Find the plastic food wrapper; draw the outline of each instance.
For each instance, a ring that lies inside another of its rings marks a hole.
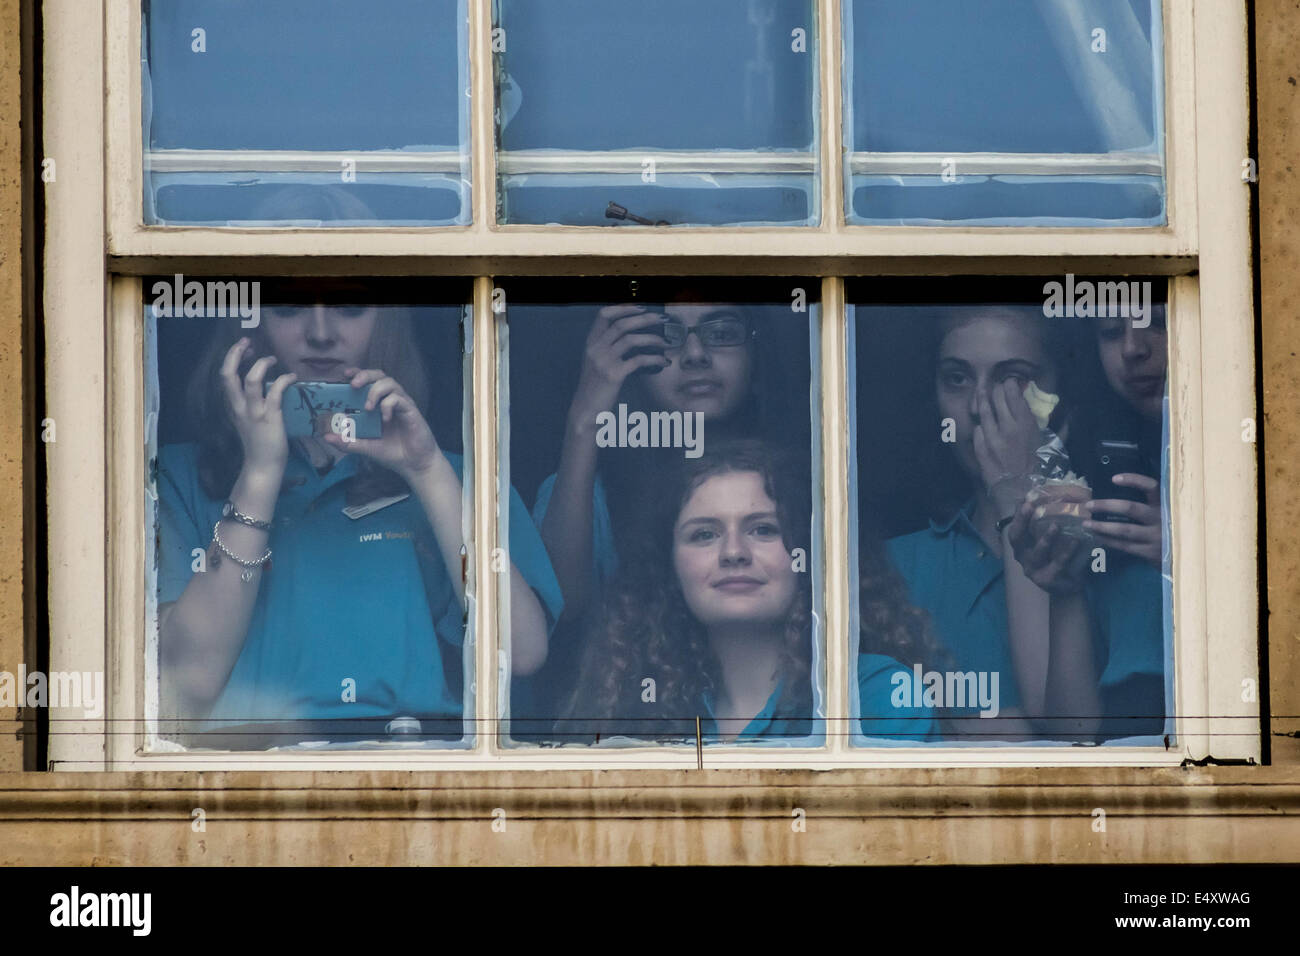
[[[1060,437],[1047,426],[1051,413],[1059,401],[1059,397],[1043,391],[1032,381],[1025,390],[1025,397],[1040,427],[1042,441],[1036,452],[1038,463],[1037,470],[1028,476],[1025,500],[1034,505],[1033,520],[1035,524],[1048,521],[1057,525],[1063,534],[1082,539],[1090,539],[1092,535],[1083,528],[1083,522],[1090,517],[1083,505],[1093,497],[1087,480],[1073,472],[1069,456]]]

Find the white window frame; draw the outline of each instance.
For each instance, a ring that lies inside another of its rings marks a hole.
[[[696,767],[694,749],[501,749],[491,733],[480,734],[475,750],[277,754],[139,754],[144,683],[144,380],[140,277],[154,273],[474,276],[473,359],[473,528],[469,590],[476,631],[477,719],[492,721],[503,677],[494,652],[506,601],[489,566],[492,545],[499,540],[499,324],[491,309],[492,276],[611,274],[809,275],[821,277],[821,411],[828,716],[847,715],[849,671],[848,464],[844,279],[855,275],[975,275],[1149,274],[1170,276],[1171,505],[1174,519],[1176,748],[1090,747],[855,749],[834,735],[817,751],[709,745],[705,766],[778,768],[1104,765],[1160,766],[1203,757],[1260,759],[1259,704],[1242,700],[1243,680],[1257,680],[1256,446],[1241,440],[1242,420],[1255,417],[1249,195],[1241,179],[1248,119],[1245,5],[1237,0],[1164,0],[1168,224],[1159,228],[907,227],[849,226],[844,223],[840,71],[839,0],[819,0],[821,223],[818,227],[661,229],[507,226],[492,223],[496,169],[492,147],[491,0],[470,1],[472,225],[429,229],[144,227],[140,103],[140,5],[138,0],[44,0],[44,155],[57,160],[58,181],[46,187],[45,289],[47,414],[57,422],[57,441],[44,446],[48,471],[50,668],[105,672],[109,703],[103,720],[53,721],[49,757],[56,769],[559,769]]]

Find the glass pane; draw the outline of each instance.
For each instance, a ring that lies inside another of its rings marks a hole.
[[[881,746],[880,730],[912,724],[909,740],[950,746],[1044,743],[1159,744],[1173,734],[1173,638],[1170,596],[1167,341],[1163,281],[1065,277],[1057,279],[857,284],[853,296],[856,472],[860,641],[854,712],[862,717],[859,744]]]
[[[468,286],[308,280],[228,280],[179,276],[144,281],[150,472],[146,489],[154,552],[148,566],[150,620],[159,621],[147,658],[151,684],[149,711],[161,745],[227,749],[466,746],[472,735],[472,644],[459,591],[464,509],[471,498],[463,480],[463,324]],[[524,525],[514,551],[541,553],[540,540]],[[554,590],[548,567],[535,580]],[[392,406],[367,411],[370,397]]]
[[[565,594],[565,610],[544,668],[511,679],[511,730],[514,741],[552,745],[695,743],[697,717],[704,742],[812,746],[824,739],[823,654],[817,609],[821,591],[820,528],[811,511],[816,428],[810,407],[817,308],[807,294],[819,288],[814,280],[699,281],[644,279],[506,283],[510,354],[509,459],[512,482],[535,501],[533,514]]]
[[[1159,0],[1000,0],[996,3],[972,3],[965,0],[854,0],[845,7],[845,86],[848,196],[846,210],[850,223],[910,225],[1153,226],[1165,223],[1162,25]]]
[[[815,13],[810,0],[725,0],[704,4],[691,0],[498,0],[497,72],[501,222],[583,225],[636,225],[809,224],[817,222]]]
[[[469,221],[467,14],[464,0],[378,0],[364,5],[342,0],[144,0],[143,75],[145,222],[150,224],[355,226],[360,225],[429,226]]]

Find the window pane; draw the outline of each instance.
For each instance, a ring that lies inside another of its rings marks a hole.
[[[855,0],[846,6],[845,45],[846,140],[849,144],[847,213],[850,222],[869,224],[935,224],[1147,226],[1165,223],[1162,29],[1159,0],[1001,0],[997,3],[971,3],[966,0]]]
[[[862,282],[850,291],[854,301],[856,485],[860,637],[855,712],[863,718],[857,743],[879,747],[878,730],[912,722],[915,744],[1158,743],[1173,731],[1168,493],[1167,339],[1163,281],[1068,278],[910,283]]]
[[[533,514],[565,594],[565,611],[544,669],[511,680],[511,730],[514,741],[572,745],[694,742],[698,716],[704,741],[815,745],[824,738],[823,655],[816,611],[821,591],[820,529],[811,512],[814,451],[810,388],[814,380],[816,306],[806,298],[815,280],[701,281],[643,279],[506,283],[510,354],[509,455],[511,481],[534,502]]]
[[[153,529],[148,601],[160,624],[146,659],[154,682],[150,711],[161,739],[193,747],[245,750],[273,747],[462,746],[469,741],[472,670],[462,601],[456,589],[460,571],[463,452],[462,324],[468,288],[316,280],[240,280],[219,290],[218,281],[180,276],[145,280],[147,396],[150,472],[146,496]],[[255,356],[275,357],[265,381],[292,372],[276,415],[255,379],[267,369]],[[398,406],[389,421],[363,407],[373,382]],[[224,361],[245,384],[231,397],[221,375]],[[354,394],[347,369],[370,369]],[[227,500],[239,514],[224,515]]]
[[[169,0],[144,3],[143,115],[145,134],[145,222],[163,224],[252,225],[443,225],[469,221],[467,15],[464,0],[379,0],[364,5],[340,0]]]
[[[816,85],[813,4],[805,0],[728,0],[706,4],[690,0],[563,0],[499,0],[497,73],[502,222],[585,225],[636,224],[636,219],[606,217],[610,202],[653,224],[701,225],[778,223],[796,225],[818,222],[816,183]]]

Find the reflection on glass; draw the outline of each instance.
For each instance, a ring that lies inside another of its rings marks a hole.
[[[769,701],[777,684],[768,685],[762,700],[720,698],[721,652],[705,641],[705,621],[686,599],[690,584],[671,569],[682,509],[717,502],[713,494],[739,480],[737,473],[796,475],[780,487],[765,485],[768,507],[786,514],[775,533],[764,524],[763,545],[800,553],[784,562],[795,577],[783,581],[809,600],[815,561],[810,548],[810,320],[814,309],[803,291],[816,285],[798,280],[733,283],[645,279],[584,283],[507,285],[511,361],[510,477],[525,494],[536,488],[534,516],[565,595],[565,611],[547,665],[537,677],[512,681],[512,734],[517,741],[590,742],[598,735],[664,739],[694,736],[694,718],[734,706],[750,719],[773,718],[763,729],[719,728],[721,738],[804,737],[811,733],[810,683],[819,655],[807,616],[789,604],[768,621],[792,619],[800,658],[784,661],[782,693]],[[763,441],[764,446],[742,451],[758,462],[742,467],[719,458],[733,441]],[[635,637],[629,627],[656,630],[650,644]],[[676,624],[666,625],[668,593]],[[712,514],[723,525],[739,516]],[[635,683],[635,699],[622,695]],[[738,593],[738,605],[755,597]]]
[[[883,638],[867,588],[869,578],[899,576],[916,611],[914,656],[897,655],[909,672],[893,676],[895,709],[933,708],[942,742],[1155,742],[1171,731],[1172,630],[1167,601],[1169,590],[1165,376],[1167,357],[1164,306],[1152,298],[1153,283],[1069,278],[1045,287],[1037,302],[1026,302],[1023,288],[970,289],[937,300],[931,290],[861,289],[856,307],[857,477],[863,595],[860,617],[864,653]],[[1052,287],[1070,289],[1071,305],[1064,310]],[[884,555],[867,543],[876,535],[888,537]],[[1123,306],[1109,293],[1123,286]]]
[[[689,0],[660,0],[652,4],[622,0],[499,0],[497,72],[501,222],[614,225],[810,224],[818,221],[815,164],[815,12],[809,0],[750,0],[703,4]]]
[[[469,221],[467,17],[464,0],[390,0],[365,6],[338,0],[145,0],[143,24],[144,221],[148,223],[220,225],[445,225]]]
[[[1159,0],[1000,0],[996,3],[971,3],[964,0],[854,0],[845,7],[845,67],[847,212],[850,222],[879,225],[935,224],[1147,226],[1165,223],[1162,24]]]
[[[155,581],[159,733],[184,745],[233,749],[304,746],[448,746],[466,738],[467,673],[473,655],[462,655],[466,623],[461,566],[464,488],[461,434],[461,305],[430,305],[372,285],[278,280],[221,283],[178,276],[144,283],[155,375],[148,399],[155,462],[148,491],[156,507]],[[516,495],[510,573],[526,584],[512,592],[516,668],[534,671],[545,657],[550,622],[559,614],[559,594],[545,552]]]

